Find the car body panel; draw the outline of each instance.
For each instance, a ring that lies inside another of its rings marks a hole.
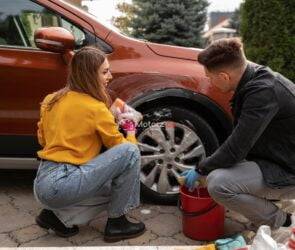
[[[147,43],[148,47],[157,54],[163,56],[185,59],[189,60],[196,61],[198,52],[200,51],[200,49],[192,48],[181,47],[169,45],[159,44],[148,42]],[[171,53],[172,50],[174,50],[174,53]]]
[[[97,40],[101,39],[114,49],[107,56],[110,62],[112,72],[114,79],[109,85],[110,92],[128,102],[132,103],[142,97],[168,89],[175,89],[189,91],[196,94],[205,96],[224,113],[225,117],[230,117],[230,108],[228,103],[232,94],[224,94],[214,88],[209,82],[204,72],[203,67],[196,62],[197,55],[200,50],[198,49],[156,44],[128,37],[102,24],[93,16],[63,1],[49,0],[36,0],[36,2],[58,13],[78,27],[92,34]],[[61,54],[49,52],[34,48],[0,46],[0,144],[4,146],[0,150],[0,157],[35,157],[38,148],[36,134],[40,103],[45,96],[65,86],[67,75],[67,66],[63,59]],[[20,143],[6,149],[4,145],[10,140]]]
[[[66,72],[67,66],[64,62],[60,54],[38,50],[7,48],[0,48],[0,77],[1,81],[0,90],[1,97],[0,116],[0,135],[34,135],[36,132],[36,124],[39,118],[39,111],[40,103],[47,94],[54,91],[63,86],[66,81]]]

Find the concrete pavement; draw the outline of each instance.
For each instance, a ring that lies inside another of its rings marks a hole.
[[[67,238],[60,238],[49,232],[38,227],[35,223],[34,219],[41,209],[40,205],[34,200],[32,189],[32,181],[34,177],[34,173],[26,173],[27,176],[20,172],[15,171],[8,174],[1,171],[0,174],[0,247],[60,247],[89,246],[156,246],[195,246],[207,243],[189,239],[182,234],[181,214],[176,207],[170,206],[163,206],[144,204],[129,214],[129,217],[133,220],[139,219],[144,221],[148,231],[143,235],[137,238],[109,244],[103,241],[103,232],[107,217],[105,212],[101,213],[97,218],[93,220],[86,226],[80,227],[80,233],[73,237]],[[239,214],[227,211],[226,232],[231,233],[237,230],[243,229],[248,220]],[[243,234],[249,243],[256,233],[244,230]],[[290,211],[294,211],[295,205],[291,202],[285,202],[283,205]],[[280,233],[281,241],[287,240]]]

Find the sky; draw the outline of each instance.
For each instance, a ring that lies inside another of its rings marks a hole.
[[[117,3],[122,2],[129,2],[127,3],[133,2],[130,0],[83,0],[82,4],[87,6],[90,13],[91,13],[96,16],[99,20],[103,21],[110,22],[112,16],[118,16],[120,13],[116,8]],[[210,5],[208,8],[208,12],[215,11],[232,11],[236,9],[240,4],[243,0],[209,0]]]
[[[209,5],[208,10],[209,12],[216,11],[233,11],[239,6],[242,1],[243,0],[209,0],[210,6]]]

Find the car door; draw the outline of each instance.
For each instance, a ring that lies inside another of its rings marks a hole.
[[[60,54],[43,51],[37,48],[34,42],[34,31],[38,28],[44,26],[58,26],[63,27],[71,31],[75,37],[77,48],[91,43],[90,38],[87,42],[86,30],[76,24],[71,23],[68,19],[34,1],[26,0],[1,0],[0,3],[0,157],[33,157],[38,149],[38,144],[36,138],[36,126],[39,116],[39,111],[40,103],[46,95],[59,89],[66,83],[67,67]]]

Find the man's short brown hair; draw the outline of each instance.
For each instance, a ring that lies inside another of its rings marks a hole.
[[[202,51],[198,54],[198,62],[204,66],[210,71],[214,71],[226,68],[238,68],[244,65],[246,60],[244,54],[242,47],[242,44],[239,39],[235,38],[226,38],[215,41]]]

